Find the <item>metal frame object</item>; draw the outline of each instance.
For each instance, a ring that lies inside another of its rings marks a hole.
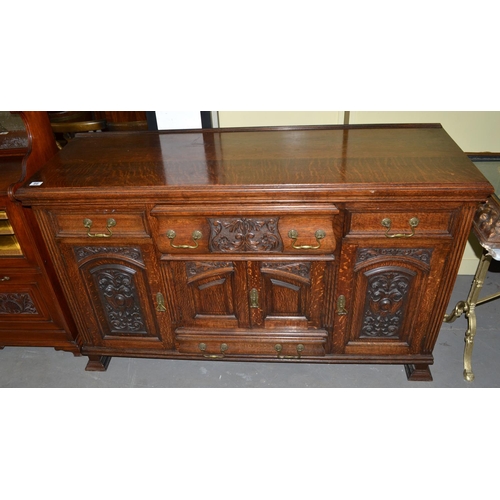
[[[445,322],[452,323],[464,313],[469,323],[465,334],[465,343],[463,360],[464,366],[464,378],[468,381],[474,381],[474,374],[472,370],[472,351],[477,328],[476,306],[500,297],[500,292],[495,293],[481,299],[479,297],[492,259],[500,260],[500,199],[494,193],[484,204],[479,207],[474,220],[473,229],[474,234],[483,248],[483,252],[477,267],[467,299],[463,301],[459,301],[452,312],[444,317]]]

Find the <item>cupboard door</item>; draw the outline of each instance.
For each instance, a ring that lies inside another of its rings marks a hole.
[[[249,324],[249,317],[247,301],[246,262],[216,261],[173,261],[168,264],[171,268],[175,292],[175,310],[178,316],[178,322],[183,327],[205,329],[226,329],[247,328]]]
[[[433,300],[436,295],[445,261],[447,244],[440,242],[433,245],[423,244],[419,247],[399,246],[370,246],[345,242],[343,246],[337,295],[336,324],[334,338],[335,351],[350,354],[411,354],[419,352],[427,321],[432,315]]]
[[[303,261],[296,262],[282,261],[170,261],[170,266],[174,283],[178,321],[182,327],[217,330],[226,329],[264,329],[285,331],[292,334],[296,331],[321,328],[321,303],[323,295],[323,277],[326,263]]]
[[[251,317],[252,325],[269,329],[285,328],[290,329],[296,328],[303,331],[310,328],[321,328],[321,305],[323,294],[323,278],[325,271],[325,262],[318,261],[314,262],[306,261],[293,262],[267,261],[249,263],[249,285],[250,293],[257,288],[260,300],[259,308],[253,307],[250,299],[250,306],[254,312]]]
[[[76,246],[62,245],[65,261],[75,263],[69,266],[74,278],[75,294],[78,298],[78,305],[91,337],[91,344],[95,346],[145,348],[162,348],[161,324],[165,323],[164,316],[168,315],[164,293],[158,284],[156,267],[151,257],[152,250],[149,245],[123,246]]]

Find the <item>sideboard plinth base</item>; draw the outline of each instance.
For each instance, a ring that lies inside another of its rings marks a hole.
[[[421,364],[407,364],[403,366],[405,366],[405,370],[408,380],[413,381],[427,381],[431,382],[433,379],[430,370],[429,365]]]
[[[89,355],[89,360],[86,366],[85,371],[106,371],[111,360],[111,357],[109,356]]]

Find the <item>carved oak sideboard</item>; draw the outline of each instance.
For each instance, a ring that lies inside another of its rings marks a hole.
[[[439,125],[230,129],[79,135],[15,193],[20,201],[33,209],[78,326],[81,353],[89,357],[88,370],[105,370],[112,356],[290,362],[403,364],[410,380],[431,380],[432,353],[445,313],[477,207],[494,189]]]

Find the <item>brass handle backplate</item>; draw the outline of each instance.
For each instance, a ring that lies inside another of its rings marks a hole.
[[[250,296],[250,308],[259,308],[258,299],[259,298],[258,291],[258,290],[254,288],[250,290],[249,298]]]
[[[165,306],[165,303],[163,295],[160,291],[156,295],[156,311],[161,312],[166,312],[167,310]]]
[[[207,358],[223,358],[225,354],[224,353],[228,350],[228,346],[225,342],[220,345],[220,350],[221,354],[205,354],[206,348],[206,344],[201,342],[198,346],[201,352],[202,351],[203,352],[203,356]]]
[[[297,356],[292,356],[280,355],[280,354],[282,350],[282,345],[280,344],[276,344],[275,347],[274,347],[277,353],[277,357],[280,359],[300,359],[301,355],[301,354],[304,350],[304,345],[299,343],[296,347],[297,352]]]
[[[299,235],[297,230],[293,229],[288,232],[288,237],[293,240],[292,243],[292,247],[295,249],[319,249],[321,245],[321,239],[325,239],[326,235],[325,231],[320,229],[315,232],[315,237],[318,245],[295,245]]]
[[[5,276],[2,278],[0,278],[0,282],[6,281],[10,280],[10,277],[9,276]]]
[[[415,228],[419,225],[419,220],[417,217],[413,217],[408,221],[411,229],[411,233],[403,233],[389,234],[391,227],[392,222],[390,218],[384,218],[381,222],[382,226],[386,227],[385,236],[389,238],[408,238],[414,236],[415,232]]]
[[[192,239],[194,240],[195,244],[196,245],[177,245],[173,243],[173,239],[174,240],[176,236],[176,232],[173,230],[168,230],[166,234],[167,238],[171,241],[170,242],[171,247],[178,249],[194,249],[198,248],[198,240],[202,238],[202,234],[201,231],[195,230],[192,234]]]
[[[337,309],[336,313],[340,316],[343,315],[347,315],[348,311],[345,309],[346,301],[345,297],[344,295],[340,295],[338,298],[337,303]]]
[[[111,218],[107,219],[107,224],[106,228],[108,232],[109,233],[90,233],[90,229],[92,226],[93,222],[91,219],[85,218],[83,222],[84,227],[88,229],[87,234],[90,237],[99,237],[108,238],[112,236],[113,234],[110,228],[116,226],[116,222],[115,219]]]

